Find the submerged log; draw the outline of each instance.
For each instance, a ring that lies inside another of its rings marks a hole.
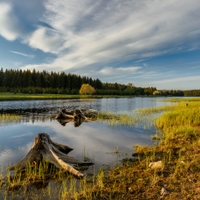
[[[66,123],[74,121],[74,126],[76,127],[80,125],[83,121],[91,120],[96,118],[98,114],[96,110],[91,109],[85,110],[87,109],[76,109],[72,111],[65,111],[67,110],[63,108],[58,114],[55,118],[62,124],[60,125],[65,125]]]
[[[50,163],[54,165],[58,168],[61,168],[67,171],[80,178],[84,176],[85,175],[75,169],[72,165],[80,166],[83,165],[92,165],[95,163],[89,162],[83,162],[79,161],[74,158],[67,155],[73,149],[67,146],[53,142],[50,138],[48,134],[44,133],[39,133],[35,138],[34,143],[31,149],[25,157],[20,161],[7,169],[10,170],[24,170],[26,166],[28,163],[33,164],[38,164],[44,160],[45,161]]]

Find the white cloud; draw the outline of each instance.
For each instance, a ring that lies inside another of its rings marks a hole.
[[[188,76],[186,77],[176,77],[169,79],[168,78],[161,80],[155,81],[155,83],[163,84],[164,83],[180,83],[185,82],[183,83],[194,81],[198,81],[199,83],[200,77],[200,76]],[[199,88],[200,84],[200,83],[196,86]]]
[[[129,75],[132,74],[136,74],[139,69],[141,69],[141,67],[127,67],[121,68],[123,67],[118,68],[108,67],[106,68],[102,68],[99,72],[99,73],[104,75],[106,76],[119,75],[121,76],[129,74]]]
[[[34,48],[40,49],[44,51],[45,52],[50,52],[55,53],[59,52],[59,49],[62,44],[62,35],[57,32],[51,29],[43,27],[39,27],[36,31],[34,31],[32,35],[28,38],[28,42],[31,47]]]
[[[67,0],[63,1],[56,1],[50,0],[46,2],[46,11],[42,20],[54,28],[47,31],[53,35],[50,36],[46,33],[47,29],[39,27],[33,34],[29,44],[33,47],[38,48],[46,52],[56,52],[60,56],[51,65],[60,66],[61,70],[68,68],[81,67],[91,64],[102,63],[109,63],[113,61],[124,61],[135,58],[146,58],[162,54],[168,52],[169,46],[171,52],[176,47],[183,43],[187,40],[192,41],[194,37],[198,35],[198,21],[194,19],[200,16],[198,11],[200,4],[195,0],[192,2],[178,0],[174,1],[161,2],[157,0],[141,2],[131,1],[102,1],[98,3],[91,1],[71,1]],[[61,33],[65,41],[62,46],[59,33]]]
[[[200,76],[190,75],[179,77],[175,74],[173,75],[175,76],[169,77],[164,75],[160,77],[160,80],[151,81],[148,83],[155,86],[156,84],[157,89],[171,89],[184,90],[189,89],[187,90],[194,89],[199,89],[200,87],[200,82],[199,84]]]
[[[16,39],[20,36],[21,32],[20,28],[21,28],[20,24],[18,20],[14,14],[12,8],[11,4],[7,3],[0,3],[0,35],[6,39],[12,41]]]

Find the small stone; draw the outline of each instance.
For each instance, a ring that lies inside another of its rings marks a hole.
[[[128,188],[129,192],[132,192],[134,190],[130,187]]]
[[[162,198],[170,193],[163,187],[162,186],[161,190],[160,194],[161,192],[161,197],[159,198]]]
[[[183,160],[179,163],[184,164],[185,164],[185,162]]]
[[[163,168],[163,164],[162,161],[158,161],[156,162],[151,162],[149,165],[150,168],[155,169],[159,169]]]

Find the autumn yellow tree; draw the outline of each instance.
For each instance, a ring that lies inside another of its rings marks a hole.
[[[92,94],[96,92],[95,88],[88,84],[82,84],[81,88],[80,88],[79,92],[81,95],[88,94],[86,95]]]

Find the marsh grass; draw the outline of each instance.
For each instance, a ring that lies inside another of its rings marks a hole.
[[[182,199],[192,199],[197,200],[200,196],[200,123],[200,102],[195,101],[191,101],[187,107],[184,102],[180,102],[171,106],[157,108],[138,111],[142,116],[137,119],[139,122],[147,116],[151,116],[160,113],[153,121],[155,125],[163,131],[162,135],[158,135],[160,139],[158,144],[152,147],[135,145],[135,151],[132,158],[123,159],[123,163],[107,171],[103,168],[89,177],[87,176],[80,180],[75,179],[65,174],[63,171],[51,173],[57,178],[55,180],[59,183],[59,187],[50,184],[45,188],[40,196],[37,196],[37,193],[33,193],[34,199],[53,199],[57,193],[57,199],[72,199],[89,200],[94,199],[99,200],[118,199],[122,200],[133,199],[167,199],[171,200]],[[129,117],[124,121],[120,119],[120,115],[105,113],[98,117],[102,120],[113,120],[113,123],[120,124],[121,120],[123,125],[129,124]],[[44,181],[43,171],[47,169],[41,166],[41,169],[35,169],[37,173],[33,172],[27,174],[32,174]],[[28,194],[27,180],[23,182],[24,188],[22,194],[26,199]],[[149,164],[153,162],[162,162],[162,168],[151,168]],[[8,184],[20,183],[20,175],[14,179],[10,180]],[[166,189],[167,193],[161,195],[161,188]],[[9,191],[5,189],[6,193],[7,197],[11,197]],[[29,175],[29,180],[31,176]]]
[[[178,109],[182,108],[186,108],[185,104],[183,103],[177,105],[177,104],[170,106],[166,106],[150,108],[146,108],[138,109],[132,112],[132,114],[115,113],[111,112],[99,112],[97,118],[98,121],[106,121],[109,125],[114,126],[119,126],[117,125],[124,126],[137,126],[142,124],[145,127],[149,127],[155,125],[158,116],[164,112],[172,111],[178,107]]]
[[[121,114],[123,113],[118,114],[110,112],[99,112],[97,117],[97,121],[101,121],[106,122],[111,126],[125,126],[136,127],[141,125],[141,124],[145,127],[149,127],[153,125],[154,124],[155,116],[148,113],[144,114],[141,110],[141,113],[139,110],[136,112],[131,113],[133,114]]]

